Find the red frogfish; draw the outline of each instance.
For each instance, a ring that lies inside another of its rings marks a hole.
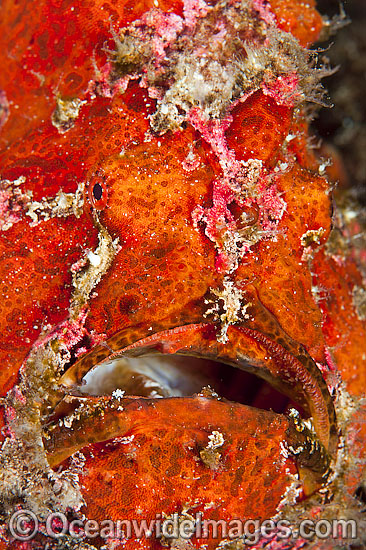
[[[0,125],[1,369],[0,548],[171,549],[259,549],[364,547],[366,536],[363,524],[365,444],[366,312],[364,224],[359,206],[333,184],[339,176],[313,148],[309,123],[314,109],[327,103],[321,81],[330,71],[313,44],[325,39],[333,23],[319,14],[313,0],[149,0],[108,2],[57,0],[25,1],[3,0],[1,24]]]

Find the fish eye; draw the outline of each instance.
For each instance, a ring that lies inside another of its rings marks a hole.
[[[103,189],[100,183],[95,183],[93,187],[93,195],[94,199],[98,201],[102,198],[103,190]]]
[[[94,209],[98,210],[102,210],[106,207],[108,198],[108,185],[107,187],[108,178],[99,170],[90,176],[86,190],[89,201]]]

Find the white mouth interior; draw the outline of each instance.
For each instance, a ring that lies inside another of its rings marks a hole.
[[[83,377],[85,384],[80,388],[81,392],[90,395],[101,395],[110,394],[117,389],[124,391],[129,395],[137,395],[154,398],[191,395],[200,391],[203,386],[207,385],[207,373],[212,362],[185,356],[167,356],[148,355],[137,358],[120,358],[97,366]]]
[[[203,392],[216,393],[219,397],[276,412],[285,412],[291,404],[288,398],[278,392],[266,382],[254,375],[229,365],[210,360],[190,356],[168,355],[158,355],[154,354],[137,357],[123,357],[98,365],[86,374],[83,380],[83,384],[79,389],[85,395],[97,396],[110,395],[117,391],[120,396],[123,391],[126,396],[130,395],[151,398],[182,397],[194,395]]]

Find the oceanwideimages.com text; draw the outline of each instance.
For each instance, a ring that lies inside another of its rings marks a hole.
[[[123,519],[115,521],[106,519],[99,522],[92,519],[75,519],[71,521],[62,513],[56,512],[41,520],[31,510],[19,510],[11,516],[9,523],[9,533],[14,539],[24,541],[32,540],[39,533],[57,539],[66,536],[81,540],[99,538],[106,539],[133,539],[151,538],[171,540],[183,539],[188,540],[194,537],[198,539],[234,539],[241,537],[247,545],[254,545],[264,539],[300,539],[311,540],[315,538],[323,540],[327,539],[346,540],[357,538],[358,525],[356,521],[352,519],[317,520],[305,519],[295,526],[285,519],[261,521],[257,519],[233,519],[229,521],[204,519],[201,512],[194,515],[176,513],[163,518],[159,513],[154,519]]]

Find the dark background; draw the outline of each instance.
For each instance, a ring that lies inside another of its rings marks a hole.
[[[339,69],[333,76],[325,78],[323,82],[329,93],[330,102],[334,104],[334,108],[324,108],[320,110],[313,123],[314,130],[323,140],[335,146],[340,153],[345,165],[349,178],[348,184],[352,187],[354,195],[366,206],[366,0],[345,0],[343,4],[344,10],[351,22],[345,27],[340,29],[325,42],[316,46],[325,47],[332,44],[329,50],[323,54],[329,58],[331,66],[341,65]],[[340,3],[336,0],[317,0],[317,6],[321,14],[331,18],[340,14]]]

